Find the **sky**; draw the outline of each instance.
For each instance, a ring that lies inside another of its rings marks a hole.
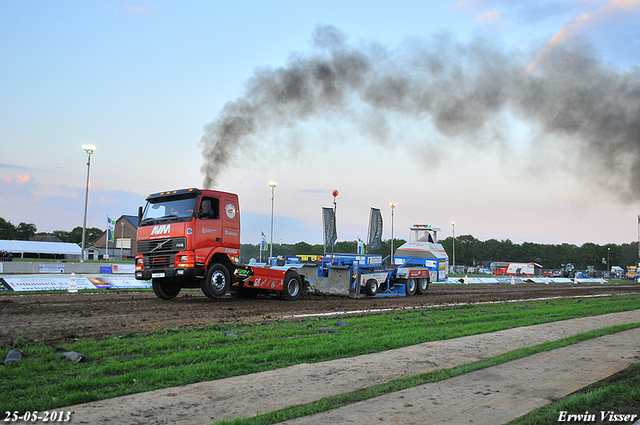
[[[366,239],[370,207],[382,209],[385,238],[407,238],[411,224],[430,224],[441,229],[440,238],[470,234],[477,238],[553,244],[626,243],[637,241],[640,209],[640,0],[524,1],[489,0],[447,1],[153,1],[23,1],[0,1],[0,216],[14,224],[34,223],[39,231],[70,230],[83,224],[88,155],[81,145],[97,146],[91,158],[87,227],[107,228],[107,216],[135,215],[149,193],[189,187],[205,187],[239,193],[243,243],[259,243],[262,231],[270,238],[272,190],[268,183],[274,180],[274,243],[322,243],[322,207],[334,207],[333,189],[340,193],[335,199],[338,240]],[[396,203],[392,221],[390,203]]]

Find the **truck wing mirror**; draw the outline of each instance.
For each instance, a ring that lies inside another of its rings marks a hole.
[[[140,224],[142,217],[143,211],[143,207],[141,206],[139,206],[138,213],[138,226],[140,226]]]
[[[201,206],[200,217],[210,217],[212,209],[211,202],[210,200],[203,200]]]

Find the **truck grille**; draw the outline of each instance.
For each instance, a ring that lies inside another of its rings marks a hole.
[[[144,255],[144,268],[150,270],[163,270],[169,268],[174,267],[175,254],[186,249],[186,238],[172,238],[170,239],[159,239],[155,240],[139,241],[137,245],[139,253]]]
[[[174,252],[182,251],[186,249],[186,238],[182,237],[183,238],[160,239],[152,240],[138,241],[137,246],[137,252],[145,255],[150,253],[153,255],[161,253]]]

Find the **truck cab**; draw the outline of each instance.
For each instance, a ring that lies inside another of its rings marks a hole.
[[[155,292],[160,298],[169,299],[175,297],[182,287],[201,287],[207,296],[212,297],[222,296],[227,291],[240,255],[240,221],[238,195],[226,192],[191,188],[155,193],[148,196],[144,207],[140,207],[138,215],[139,226],[137,235],[138,253],[135,262],[135,279],[151,280]],[[215,271],[210,278],[214,279],[213,283],[206,278],[213,268]]]

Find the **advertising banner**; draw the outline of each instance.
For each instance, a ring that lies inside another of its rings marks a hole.
[[[70,277],[6,277],[3,279],[13,291],[29,291],[52,290],[68,290]],[[95,289],[95,286],[89,282],[86,278],[76,278],[77,289]]]
[[[52,274],[53,273],[64,273],[65,269],[65,265],[63,264],[58,264],[53,263],[49,264],[40,264],[39,267],[39,272],[42,273]]]
[[[111,271],[111,273],[115,273],[113,274],[119,273],[134,274],[135,272],[135,266],[132,262],[127,264],[112,264]]]
[[[10,286],[5,282],[4,283],[4,279],[0,278],[0,292],[3,291],[8,291],[12,290]]]
[[[70,275],[62,277],[53,276],[51,277],[27,277],[7,276],[0,279],[0,291],[30,291],[53,290],[69,290]],[[114,289],[137,288],[151,288],[151,282],[137,280],[132,276],[98,276],[76,277],[76,285],[79,290],[86,289]]]

